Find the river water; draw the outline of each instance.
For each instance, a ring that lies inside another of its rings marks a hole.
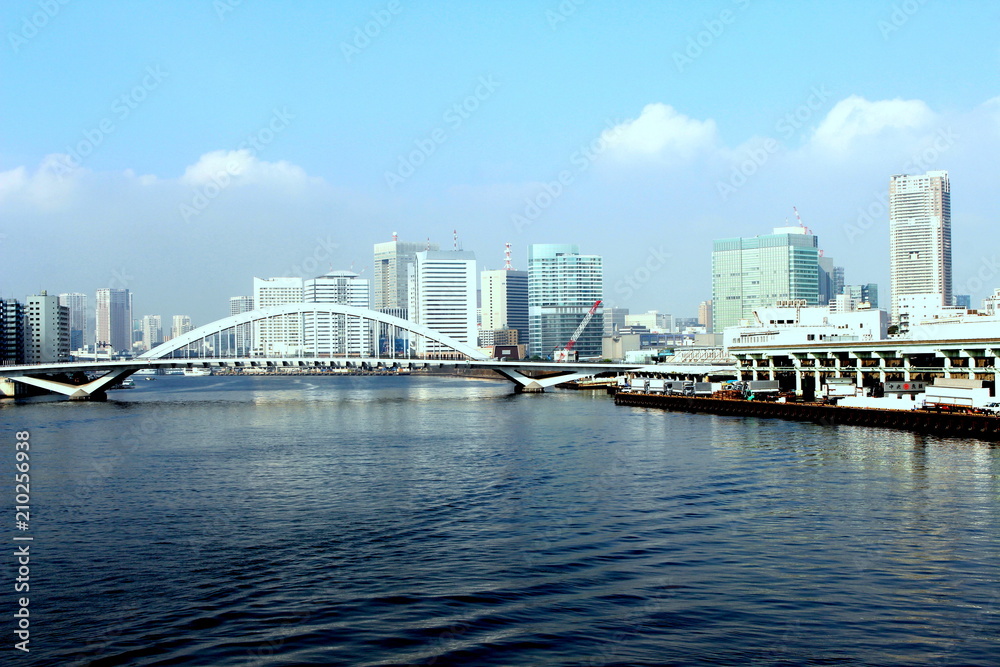
[[[13,536],[31,535],[30,654],[14,651],[16,561],[4,558],[7,664],[38,665],[800,665],[1000,665],[1000,448],[988,443],[861,428],[616,407],[604,393],[560,391],[515,396],[507,383],[444,377],[160,377],[98,403],[39,398],[0,403],[6,441],[3,472],[12,479],[16,431],[30,430],[32,519],[28,533],[14,531],[14,486],[7,482],[7,553],[14,552]]]

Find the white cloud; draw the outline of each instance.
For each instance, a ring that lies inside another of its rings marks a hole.
[[[923,101],[894,99],[871,102],[859,96],[853,95],[836,104],[816,129],[811,139],[813,145],[838,152],[843,152],[855,147],[857,141],[877,138],[889,132],[898,131],[924,130],[935,121],[936,115]]]
[[[40,210],[50,211],[60,209],[68,205],[71,198],[78,188],[78,180],[90,173],[85,170],[68,168],[65,155],[53,154],[45,157],[36,169],[30,170],[23,166],[4,172],[0,172],[0,204],[26,204]]]
[[[714,149],[718,143],[718,132],[715,122],[710,119],[703,121],[691,118],[679,112],[669,105],[661,103],[654,103],[645,106],[638,118],[620,124],[604,133],[604,137],[613,152],[624,157],[638,156],[647,157],[690,159],[700,152]]]
[[[310,178],[302,168],[286,161],[268,162],[257,159],[248,148],[235,151],[219,150],[203,154],[196,163],[187,167],[184,173],[179,179],[181,183],[195,187],[199,187],[214,181],[229,180],[236,185],[274,185],[297,188],[311,182],[318,182],[322,179]]]
[[[0,202],[6,201],[10,197],[23,190],[27,181],[27,170],[22,165],[12,170],[0,172]]]

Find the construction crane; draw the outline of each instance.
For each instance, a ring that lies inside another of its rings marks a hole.
[[[805,229],[806,233],[811,233],[811,230],[805,226],[802,222],[801,218],[795,206],[793,206],[793,210],[797,219],[799,226]]]
[[[601,300],[597,300],[585,316],[580,324],[567,343],[564,348],[555,350],[553,356],[554,362],[565,362],[576,361],[578,357],[577,352],[573,349],[580,335],[581,335],[602,302]]]

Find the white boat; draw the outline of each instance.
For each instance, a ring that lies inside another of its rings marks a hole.
[[[184,369],[182,373],[186,376],[207,376],[212,375],[211,369],[207,368],[192,368],[188,369]]]

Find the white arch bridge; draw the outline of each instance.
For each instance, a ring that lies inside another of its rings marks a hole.
[[[419,324],[376,311],[337,304],[301,303],[266,307],[222,319],[186,333],[129,361],[86,361],[0,367],[4,395],[13,395],[16,382],[79,399],[104,398],[106,390],[140,369],[149,368],[358,368],[363,369],[396,368],[412,369],[453,367],[459,369],[479,368],[492,370],[514,383],[519,391],[537,392],[560,383],[591,377],[600,373],[637,371],[646,367],[641,364],[519,362],[490,359],[473,346]],[[281,356],[273,352],[279,346],[266,344],[267,337],[284,339]],[[712,367],[679,370],[693,376],[711,373]],[[401,338],[408,341],[404,353],[398,350],[395,341]],[[250,342],[256,338],[266,342],[254,349]],[[386,350],[381,349],[383,336],[390,342]],[[663,366],[648,367],[662,373]]]

